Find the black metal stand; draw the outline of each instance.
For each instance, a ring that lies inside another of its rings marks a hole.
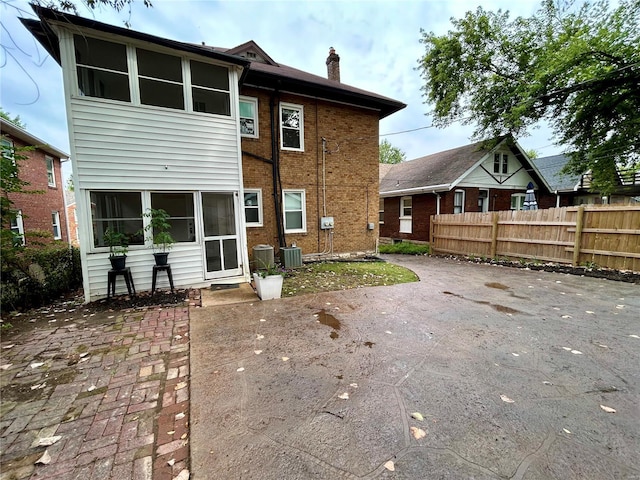
[[[157,275],[159,271],[166,271],[168,276],[169,281],[172,294],[174,291],[174,287],[171,267],[168,263],[167,265],[154,265],[153,268],[152,289],[152,293],[155,293],[156,285]]]
[[[136,295],[136,293],[133,278],[129,267],[125,267],[127,268],[117,270],[113,269],[108,271],[108,293],[107,298],[110,298],[111,295],[115,296],[115,292],[116,280],[117,276],[122,275],[125,281],[129,295]]]

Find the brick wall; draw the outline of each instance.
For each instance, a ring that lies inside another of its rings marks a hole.
[[[412,233],[399,233],[399,226],[400,197],[385,198],[385,205],[384,224],[380,225],[380,236],[395,239],[428,241],[430,229],[430,216],[437,213],[436,195],[429,193],[429,194],[412,195]],[[516,193],[526,193],[522,191],[495,189],[489,189],[488,202],[488,211],[511,210],[511,194]],[[461,188],[465,191],[464,212],[476,212],[480,211],[478,204],[480,188]],[[451,214],[454,210],[454,191],[440,193],[440,214]],[[545,199],[543,208],[549,208],[556,205],[547,205],[549,199]]]
[[[304,152],[279,151],[282,189],[304,189],[306,198],[306,234],[286,234],[287,247],[294,243],[301,248],[303,254],[320,253],[328,248],[329,234],[319,228],[319,220],[323,213],[322,168],[323,161],[322,138],[326,139],[325,171],[326,185],[326,214],[334,217],[333,252],[348,253],[374,250],[378,233],[378,129],[379,117],[376,112],[288,94],[279,94],[275,101],[275,116],[277,121],[279,101],[304,106]],[[266,243],[278,248],[276,220],[273,197],[272,165],[245,154],[243,158],[244,188],[262,188],[264,227],[247,227],[248,244],[250,256],[254,245]],[[242,138],[242,151],[271,159],[271,139],[269,93],[244,87],[241,94],[259,99],[259,139]],[[374,230],[367,230],[367,223],[373,223]]]
[[[19,161],[19,178],[30,183],[25,190],[39,190],[43,192],[39,194],[13,193],[8,196],[14,203],[12,208],[22,211],[24,229],[26,233],[35,230],[41,230],[53,233],[52,226],[52,212],[59,212],[62,241],[67,242],[67,229],[63,195],[64,188],[61,171],[61,164],[60,159],[50,155],[54,161],[54,168],[56,187],[48,186],[47,170],[44,151],[37,149],[35,151],[19,153],[29,158]],[[4,135],[13,141],[15,148],[26,146],[24,142],[9,135]],[[29,242],[27,234],[27,243]]]

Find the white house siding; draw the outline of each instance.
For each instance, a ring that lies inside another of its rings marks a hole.
[[[196,287],[213,283],[204,281],[201,243],[190,246],[178,245],[171,250],[169,261],[172,267],[172,274],[175,288]],[[152,282],[152,269],[154,262],[151,249],[141,248],[140,250],[130,251],[127,255],[127,265],[131,270],[136,291],[151,290]],[[87,255],[87,269],[89,273],[89,289],[91,293],[91,300],[107,296],[107,273],[110,267],[107,253],[96,253]],[[158,272],[156,288],[170,288],[166,272]],[[116,295],[126,293],[126,285],[122,276],[118,276],[116,282]]]
[[[455,187],[464,187],[495,188],[519,190],[525,188],[529,182],[535,183],[512,152],[504,150],[498,153],[509,153],[509,170],[507,174],[499,174],[493,173],[494,159],[493,152],[484,159],[481,165],[477,167],[473,170],[458,183]],[[504,183],[498,183],[495,179],[499,179]]]
[[[156,190],[192,190],[238,190],[241,181],[236,122],[234,118],[191,113],[123,104],[86,98],[76,98],[71,101],[71,126],[75,143],[78,187],[83,189]]]

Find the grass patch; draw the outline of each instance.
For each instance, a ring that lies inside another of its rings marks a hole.
[[[430,246],[427,244],[416,244],[409,242],[398,242],[400,243],[388,244],[383,244],[379,245],[379,252],[385,254],[397,254],[420,255],[425,255],[430,253]]]
[[[358,262],[329,262],[306,264],[302,267],[292,270],[288,270],[283,283],[282,296],[287,297],[304,294],[366,287],[398,284],[418,281],[417,275],[409,269],[380,261]]]

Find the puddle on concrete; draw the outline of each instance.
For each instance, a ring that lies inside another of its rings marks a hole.
[[[521,313],[520,311],[512,308],[500,305],[492,304],[491,303],[492,308],[493,308],[498,311],[504,313],[508,313],[512,314],[517,313]]]
[[[315,314],[318,315],[318,321],[322,324],[330,327],[336,330],[340,330],[341,326],[340,321],[332,315],[328,313],[323,309]]]
[[[510,288],[509,287],[500,283],[494,282],[490,282],[485,284],[486,287],[503,290],[507,290]]]
[[[339,335],[334,329],[330,334],[330,338],[335,340],[336,339],[340,336]]]
[[[487,305],[500,312],[509,314],[522,313],[521,311],[508,307],[502,305],[494,304],[490,303],[489,301],[471,300],[477,304],[483,305]],[[454,296],[466,300],[470,300],[464,297],[464,296],[447,291],[443,291],[444,294]],[[494,283],[492,284],[484,284],[488,286],[491,285],[502,285],[498,283]],[[500,287],[490,287],[493,288],[501,288],[505,286],[503,285]]]

